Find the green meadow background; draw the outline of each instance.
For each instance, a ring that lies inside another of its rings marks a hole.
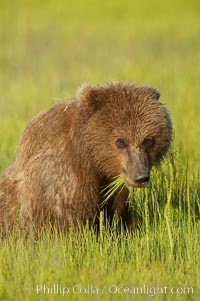
[[[199,175],[200,155],[200,2],[193,0],[146,1],[142,0],[93,0],[48,0],[0,0],[0,173],[8,166],[13,156],[17,142],[25,125],[34,115],[59,101],[72,95],[81,84],[86,81],[94,85],[105,81],[122,80],[151,85],[157,88],[161,93],[160,101],[166,104],[170,112],[174,127],[173,153],[164,164],[160,171],[155,171],[152,187],[135,193],[134,210],[141,220],[141,229],[133,236],[111,232],[102,225],[100,237],[86,229],[77,234],[72,231],[67,237],[44,233],[37,242],[33,237],[15,240],[14,235],[0,243],[0,300],[152,300],[200,300],[200,250],[199,223],[200,183]],[[140,286],[159,287],[194,287],[194,294],[168,294],[160,293],[153,297],[148,294],[112,294],[107,290],[110,285],[135,287]],[[58,294],[37,293],[35,288],[38,284],[49,286],[56,284],[71,287],[77,283],[83,286],[92,285],[99,288],[99,294],[77,294],[71,292],[65,296]],[[100,290],[106,286],[104,295]]]

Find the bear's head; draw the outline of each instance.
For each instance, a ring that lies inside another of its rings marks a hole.
[[[148,183],[150,176],[150,171],[152,166],[159,163],[169,148],[172,138],[172,124],[168,113],[166,109],[158,100],[160,96],[159,92],[153,88],[145,86],[137,86],[133,84],[126,84],[118,82],[119,83],[108,83],[102,86],[92,87],[88,84],[84,84],[77,92],[77,101],[79,109],[82,115],[85,116],[83,125],[84,129],[84,144],[94,167],[105,176],[111,178],[120,175],[124,178],[124,182],[129,186],[136,187],[143,187]]]

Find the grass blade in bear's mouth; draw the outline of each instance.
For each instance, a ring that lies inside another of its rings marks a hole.
[[[118,176],[114,178],[113,182],[112,182],[105,187],[103,189],[101,192],[105,198],[102,202],[101,205],[101,207],[105,206],[109,201],[109,200],[114,194],[114,193],[118,192],[118,196],[124,187],[125,187],[128,189],[129,193],[127,198],[127,202],[131,202],[133,198],[133,188],[137,187],[134,185],[130,185],[123,176]]]
[[[125,183],[123,177],[119,176],[116,176],[113,181],[105,187],[103,189],[101,192],[105,198],[102,202],[101,205],[102,208],[109,200],[114,194],[114,193],[118,191],[118,195],[125,186]]]

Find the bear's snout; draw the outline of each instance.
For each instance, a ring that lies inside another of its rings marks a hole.
[[[148,183],[150,178],[150,176],[148,172],[141,172],[143,173],[139,173],[135,174],[134,179],[134,183],[138,184],[139,185],[143,185]]]
[[[143,151],[138,150],[128,151],[128,158],[125,165],[123,169],[123,177],[125,182],[128,187],[141,188],[145,187],[148,183],[150,179],[150,165],[147,158],[146,153]]]
[[[137,172],[132,175],[133,176],[128,176],[127,174],[123,174],[123,177],[126,185],[129,187],[137,188],[141,188],[146,187],[150,179],[150,175],[148,171],[143,171],[145,172]]]

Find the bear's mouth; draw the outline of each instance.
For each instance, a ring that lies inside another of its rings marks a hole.
[[[145,178],[147,179],[143,179],[142,181],[137,181],[137,182],[129,180],[131,179],[127,179],[127,178],[124,174],[123,176],[124,182],[127,187],[130,188],[144,188],[148,185],[150,178],[148,177]]]

